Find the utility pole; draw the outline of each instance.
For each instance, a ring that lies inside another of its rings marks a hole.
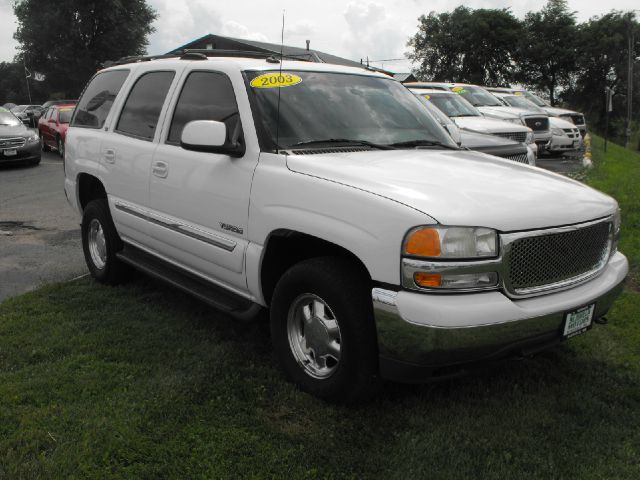
[[[630,142],[631,132],[632,110],[633,79],[633,67],[634,57],[633,53],[634,41],[634,37],[633,24],[630,19],[629,25],[628,64],[627,96],[627,112],[625,136],[625,142],[624,147],[628,148]]]

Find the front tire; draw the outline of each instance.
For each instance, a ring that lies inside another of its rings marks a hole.
[[[130,271],[129,267],[118,259],[116,254],[123,248],[123,244],[117,233],[111,217],[106,199],[97,199],[90,202],[84,210],[81,227],[82,243],[86,264],[92,276],[100,283],[112,285],[120,283],[126,279]]]
[[[287,376],[303,390],[328,401],[343,403],[356,403],[368,399],[375,391],[379,383],[378,372],[377,343],[373,318],[369,279],[354,263],[338,257],[323,257],[303,261],[293,266],[281,277],[273,293],[271,308],[271,333],[276,358]]]
[[[58,137],[57,140],[57,148],[59,156],[63,159],[64,159],[64,147],[65,149],[64,143],[61,138],[62,137]]]
[[[46,143],[42,132],[40,132],[40,142],[41,150],[44,152],[49,152],[50,150],[50,148]]]

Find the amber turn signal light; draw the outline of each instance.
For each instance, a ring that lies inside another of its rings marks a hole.
[[[422,272],[418,272],[414,274],[414,279],[415,283],[419,286],[424,287],[436,288],[441,287],[442,283],[442,278],[440,274],[431,274]]]
[[[439,257],[441,253],[440,240],[439,232],[433,228],[425,228],[417,230],[410,234],[406,242],[405,249],[405,254],[427,257]]]

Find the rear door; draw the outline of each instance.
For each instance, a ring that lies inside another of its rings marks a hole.
[[[122,238],[127,241],[144,243],[148,225],[148,184],[152,158],[156,145],[156,134],[165,103],[177,75],[176,68],[159,68],[142,68],[132,77],[126,98],[117,117],[111,123],[110,132],[105,138],[101,147],[101,161],[108,177],[107,188],[112,216],[117,229]]]

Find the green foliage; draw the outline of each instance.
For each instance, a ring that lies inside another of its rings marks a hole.
[[[45,73],[48,79],[36,88],[46,89],[46,96],[51,92],[63,92],[66,98],[77,97],[88,80],[101,66],[103,62],[125,56],[143,54],[146,48],[148,35],[154,31],[151,24],[156,17],[154,10],[143,0],[57,0],[53,2],[44,2],[37,0],[20,0],[13,5],[18,24],[14,37],[20,44],[21,52],[17,58],[19,64],[24,57],[29,70]]]
[[[522,34],[518,40],[518,49],[515,56],[516,66],[516,79],[521,83],[537,90],[543,90],[547,92],[552,106],[555,102],[555,92],[558,86],[566,86],[575,70],[577,29],[575,19],[575,13],[568,10],[567,0],[549,0],[540,12],[530,12],[526,14],[523,24]]]
[[[419,78],[447,81],[465,82],[486,85],[497,85],[506,83],[513,78],[512,65],[513,54],[521,31],[521,24],[508,9],[480,9],[474,10],[461,6],[449,13],[439,13],[432,12],[427,16],[420,16],[418,31],[410,40],[408,45],[413,49],[408,53],[408,57],[420,64],[414,72]]]

